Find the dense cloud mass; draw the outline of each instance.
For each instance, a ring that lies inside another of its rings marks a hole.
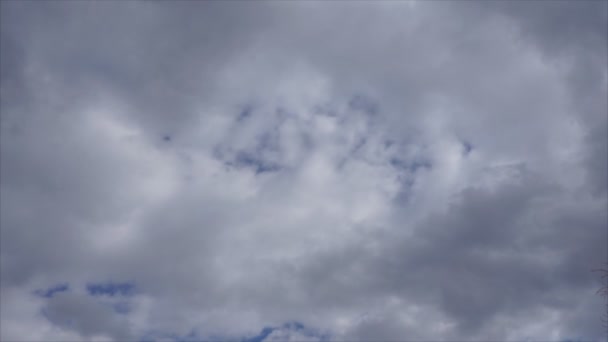
[[[396,2],[273,2],[255,1],[49,2],[1,1],[0,267],[0,340],[5,341],[403,341],[602,340],[606,336],[600,320],[605,304],[595,293],[602,281],[590,271],[607,260],[608,199],[608,3],[603,1],[508,2],[434,1]]]

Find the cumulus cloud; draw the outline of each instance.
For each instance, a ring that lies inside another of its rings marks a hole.
[[[608,236],[608,130],[607,5],[603,2],[128,2],[13,2],[1,3],[0,232],[0,339],[10,341],[76,340],[141,341],[235,341],[600,340],[604,335],[600,320],[604,302],[593,294],[602,283],[589,271],[606,261]]]

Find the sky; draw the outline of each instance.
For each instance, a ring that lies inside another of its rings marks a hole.
[[[603,283],[592,271],[608,260],[608,2],[602,1],[291,1],[1,1],[0,6],[0,340],[5,341],[234,341],[243,342],[300,341],[602,341],[606,336],[600,320],[606,302],[595,293]]]

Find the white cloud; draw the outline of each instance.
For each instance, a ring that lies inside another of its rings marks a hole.
[[[387,3],[160,3],[2,5],[2,110],[0,146],[2,340],[193,339],[254,337],[265,327],[275,327],[265,340],[381,340],[600,339],[602,325],[582,324],[602,310],[590,291],[598,284],[588,270],[604,261],[606,233],[606,125],[605,78],[599,79],[584,66],[606,73],[605,50],[587,43],[605,35],[604,4],[550,6],[549,15],[574,27],[563,45],[547,33],[564,27],[535,14],[540,4],[510,6],[436,2]],[[92,297],[85,291],[86,283],[110,281],[133,284],[137,293],[127,298]],[[70,290],[44,299],[33,292],[60,283],[70,283]],[[130,308],[121,314],[111,307],[120,304]]]

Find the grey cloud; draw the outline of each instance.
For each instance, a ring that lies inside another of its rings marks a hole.
[[[55,296],[49,300],[47,305],[43,310],[44,315],[54,324],[64,329],[74,330],[80,333],[83,337],[88,338],[98,335],[108,335],[117,340],[131,340],[135,338],[130,334],[128,325],[115,316],[111,308],[106,307],[85,296],[80,296],[67,293],[63,293]]]
[[[542,185],[542,181],[525,171],[515,175],[523,180],[512,179],[496,190],[477,188],[469,189],[460,194],[446,213],[435,215],[415,228],[415,234],[393,231],[388,236],[366,235],[351,246],[321,255],[305,268],[301,281],[310,281],[308,287],[315,289],[309,298],[316,298],[319,306],[330,300],[341,305],[361,305],[368,308],[393,298],[401,298],[402,304],[382,314],[363,321],[346,334],[352,338],[392,340],[427,340],[435,337],[429,326],[405,322],[398,316],[413,306],[428,305],[436,311],[426,319],[438,326],[447,321],[446,334],[452,339],[478,340],[483,339],[526,338],[522,335],[508,335],[517,331],[517,327],[499,323],[502,317],[524,317],[539,310],[598,312],[599,302],[581,301],[578,296],[566,296],[566,292],[591,295],[598,284],[587,266],[602,259],[605,253],[605,210],[601,207],[590,209],[583,204],[573,206],[563,200],[569,195],[553,186]],[[583,329],[572,324],[566,334],[601,339],[603,328],[599,325],[585,324]],[[375,244],[385,249],[379,252],[370,247]],[[539,214],[549,210],[549,215]]]
[[[6,6],[4,14],[8,35],[6,42],[10,45],[11,37],[26,42],[28,50],[25,54],[25,60],[41,69],[37,72],[46,74],[73,96],[89,96],[93,93],[109,91],[137,104],[137,109],[131,113],[133,119],[158,134],[161,126],[164,131],[175,131],[198,113],[192,111],[192,107],[200,100],[219,96],[217,74],[238,50],[249,44],[256,27],[265,25],[265,5],[261,3],[253,8],[260,16],[248,15],[250,5],[204,3],[168,6],[161,3],[134,3],[125,6],[111,3],[97,4],[68,4],[58,3],[39,5],[24,3]],[[158,26],[159,20],[166,21],[166,25]],[[18,49],[9,49],[10,55]]]
[[[524,38],[532,42],[540,48],[549,61],[559,60],[568,76],[567,86],[571,89],[572,95],[571,100],[577,105],[572,109],[587,129],[587,151],[584,157],[587,166],[590,185],[594,192],[601,192],[607,189],[608,175],[607,165],[605,157],[608,153],[608,136],[607,109],[608,77],[606,70],[608,33],[606,27],[608,19],[608,5],[604,2],[588,1],[578,4],[566,1],[558,1],[549,3],[499,3],[495,6],[489,6],[492,10],[502,13],[514,19],[518,24]]]
[[[116,341],[147,336],[218,336],[237,340],[258,334],[263,327],[298,322],[335,340],[522,340],[601,339],[601,299],[593,296],[598,282],[590,270],[606,259],[607,198],[606,5],[601,2],[510,3],[445,2],[202,2],[54,3],[2,2],[0,160],[1,290],[14,298],[2,310],[0,339],[14,339],[27,330],[58,340],[55,327],[86,340],[103,335]],[[102,279],[133,283],[138,290],[129,312],[120,314],[80,293],[59,293],[51,298],[36,298],[33,291],[61,283],[77,286]],[[281,328],[266,340],[321,337]],[[47,320],[35,320],[45,311]]]

